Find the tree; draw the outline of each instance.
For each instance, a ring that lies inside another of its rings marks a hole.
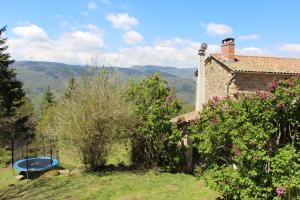
[[[54,95],[50,89],[50,87],[48,86],[46,91],[43,96],[43,100],[41,108],[41,114],[40,119],[37,125],[36,129],[37,133],[37,137],[44,137],[45,135],[43,136],[44,133],[43,133],[53,120],[52,119],[54,110],[55,110],[55,99]],[[47,137],[55,137],[56,134],[48,134]]]
[[[75,89],[77,86],[76,80],[73,76],[72,79],[71,77],[68,83],[67,90],[65,94],[66,99],[67,98],[70,98],[72,93]]]
[[[35,136],[35,130],[37,123],[37,118],[36,113],[32,104],[29,98],[25,97],[24,98],[23,103],[21,107],[17,110],[15,115],[14,116],[15,122],[15,126],[17,129],[15,137],[19,138],[23,137],[24,138],[34,138]]]
[[[66,151],[70,154],[80,157],[84,165],[90,170],[99,170],[106,164],[107,156],[112,150],[112,145],[119,142],[124,141],[128,138],[135,123],[135,119],[132,104],[125,100],[126,88],[116,75],[101,71],[99,76],[93,77],[84,77],[83,82],[70,93],[70,98],[64,98],[55,105],[49,108],[39,124],[38,129],[40,132],[52,137],[57,137],[59,142],[60,151]]]
[[[5,44],[7,40],[7,39],[2,37],[3,34],[6,29],[6,27],[4,27],[0,29],[0,95],[2,98],[3,103],[2,101],[4,111],[3,111],[5,116],[11,116],[15,113],[16,109],[20,107],[24,102],[22,101],[25,96],[25,94],[23,91],[22,86],[22,82],[18,80],[17,79],[15,71],[10,67],[14,62],[14,60],[10,59],[10,54],[5,51],[9,48]]]
[[[10,66],[15,62],[10,58],[10,54],[6,52],[9,47],[5,44],[7,39],[2,37],[7,27],[0,28],[0,97],[1,101],[0,126],[0,138],[1,140],[0,145],[4,147],[10,145],[10,140],[14,137],[18,137],[21,135],[26,135],[32,127],[28,127],[27,124],[30,119],[31,115],[23,110],[25,112],[20,112],[24,107],[30,103],[27,98],[26,98],[22,88],[22,82],[17,79],[15,71]]]
[[[170,88],[167,86],[167,82],[158,73],[154,73],[144,80],[139,83],[132,83],[130,91],[128,95],[129,99],[135,103],[135,111],[138,117],[138,123],[132,138],[132,161],[134,164],[143,165],[147,167],[156,166],[169,166],[175,169],[183,160],[184,145],[182,143],[182,134],[172,125],[171,118],[177,115],[181,108],[181,104],[177,100]]]
[[[50,86],[48,86],[46,92],[44,93],[43,100],[43,105],[42,110],[44,111],[48,109],[50,107],[54,105],[55,101],[55,97],[53,93],[50,89]]]
[[[7,139],[8,135],[12,129],[11,121],[8,120],[8,117],[4,117],[4,113],[3,102],[1,95],[0,97],[0,134],[0,150],[3,146],[5,147],[7,143]]]

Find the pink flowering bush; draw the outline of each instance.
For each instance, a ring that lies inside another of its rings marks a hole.
[[[194,124],[192,128],[194,147],[199,152],[199,159],[198,168],[200,168],[209,186],[221,193],[225,199],[300,199],[300,193],[300,85],[300,77],[296,77],[290,80],[277,82],[273,81],[269,92],[264,92],[260,91],[252,95],[236,94],[234,99],[220,99],[215,97],[206,104],[201,113],[198,121]]]

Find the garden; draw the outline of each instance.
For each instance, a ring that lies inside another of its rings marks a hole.
[[[79,79],[71,78],[63,94],[55,96],[49,87],[45,93],[41,107],[37,112],[22,88],[22,83],[17,79],[16,74],[10,66],[13,62],[6,50],[5,38],[0,37],[0,191],[1,199],[172,199],[290,199],[300,199],[300,76],[296,75],[288,80],[278,81],[274,80],[271,84],[270,91],[258,91],[254,94],[245,94],[237,93],[233,97],[221,99],[215,97],[206,104],[195,122],[187,125],[193,145],[187,147],[184,143],[182,133],[170,119],[179,115],[184,105],[177,98],[174,91],[160,74],[155,73],[142,80],[123,80],[119,73],[95,68],[86,68],[86,74]],[[196,158],[193,175],[183,174],[186,151],[192,149]],[[40,173],[32,173],[35,164],[31,158],[47,158],[51,162]],[[12,173],[16,170],[23,170],[21,180],[16,180]],[[16,161],[24,159],[23,168],[15,168]],[[13,141],[22,141],[23,145],[19,145],[19,153],[14,152],[18,143]],[[51,141],[48,152],[45,146],[47,141]],[[0,31],[0,36],[5,31],[3,27]]]

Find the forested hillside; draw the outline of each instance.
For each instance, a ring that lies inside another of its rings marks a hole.
[[[41,94],[46,91],[48,85],[58,96],[63,91],[70,77],[80,78],[85,72],[94,72],[100,68],[87,67],[78,65],[68,65],[63,63],[35,61],[20,61],[14,63],[13,67],[15,68],[19,79],[24,83],[24,91],[32,98],[34,103],[39,102]],[[116,70],[120,73],[122,78],[127,79],[143,79],[153,72],[160,72],[166,79],[171,87],[176,89],[176,93],[180,99],[184,100],[186,103],[193,104],[194,102],[195,83],[194,78],[194,68],[181,68],[156,66],[150,65],[144,66],[133,66],[130,68],[107,67],[108,70]]]

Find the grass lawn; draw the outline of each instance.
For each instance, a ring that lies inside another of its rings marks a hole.
[[[147,172],[137,171],[111,171],[99,173],[77,173],[73,175],[65,174],[54,176],[52,172],[48,172],[38,178],[19,181],[13,176],[12,168],[0,168],[0,199],[8,200],[13,199],[26,199],[30,200],[41,199],[60,199],[64,200],[77,199],[90,199],[95,200],[99,199],[108,200],[172,200],[194,200],[212,200],[218,197],[217,193],[210,190],[205,186],[203,180],[199,180],[190,175],[179,173],[175,174],[156,171],[152,170]],[[128,165],[130,164],[130,159],[126,145],[117,144],[113,151],[108,159],[108,164],[116,165],[121,162]],[[74,170],[82,165],[78,158],[65,152],[60,151],[60,163],[64,168]]]
[[[144,199],[159,200],[194,199],[205,200],[216,199],[217,194],[207,188],[202,180],[198,180],[193,176],[177,173],[179,174],[163,173],[154,171],[144,172],[132,172],[128,171],[122,172],[113,172],[86,174],[52,176],[49,172],[36,179],[17,181],[12,175],[12,170],[9,168],[2,168],[0,171],[0,199],[28,199],[32,200],[37,199],[101,199],[109,200],[110,199],[131,200]]]

